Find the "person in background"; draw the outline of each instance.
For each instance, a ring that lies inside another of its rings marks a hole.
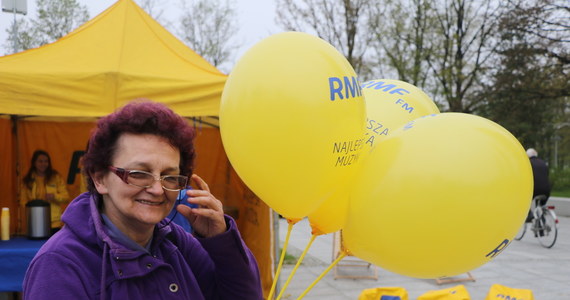
[[[88,151],[83,157],[83,169],[88,181],[88,193],[81,194],[70,204],[63,215],[64,227],[44,244],[30,263],[24,279],[23,288],[24,299],[235,299],[255,300],[263,298],[259,271],[255,258],[242,239],[234,220],[223,212],[222,202],[212,195],[206,182],[192,172],[195,154],[193,145],[194,131],[187,121],[162,104],[146,101],[136,101],[128,104],[118,111],[100,119],[90,138]],[[188,202],[199,207],[195,208],[179,204],[177,211],[186,218],[192,227],[193,234],[188,233],[180,226],[165,219],[171,210],[179,192],[187,187],[189,178],[195,188],[187,190]]]
[[[533,199],[539,195],[543,195],[547,197],[539,200],[539,205],[545,205],[550,195],[551,189],[549,179],[549,172],[547,164],[543,160],[539,158],[536,150],[532,148],[528,148],[526,152],[530,160],[531,165],[533,174],[533,181],[534,185],[533,192]],[[533,202],[530,209],[525,222],[532,222],[534,216],[532,212],[533,207],[536,203]]]
[[[57,171],[52,168],[50,155],[44,150],[36,150],[32,156],[30,167],[23,179],[20,192],[20,203],[23,207],[28,201],[35,200],[43,200],[50,203],[51,221],[52,234],[59,230],[63,225],[61,218],[62,212],[61,205],[69,201],[69,194],[65,182]]]
[[[536,150],[530,147],[527,151],[527,156],[529,157],[533,173],[534,188],[533,191],[533,198],[538,195],[544,195],[547,197],[539,205],[545,205],[549,197],[551,192],[551,188],[549,178],[549,170],[548,166],[545,161],[538,157],[538,154]]]

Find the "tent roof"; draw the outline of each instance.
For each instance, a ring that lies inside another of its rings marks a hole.
[[[94,117],[106,115],[133,99],[143,97],[165,103],[182,116],[197,116],[218,115],[221,93],[227,77],[162,27],[131,0],[118,0],[115,4],[68,35],[51,44],[0,58],[0,114],[51,116],[87,116]]]

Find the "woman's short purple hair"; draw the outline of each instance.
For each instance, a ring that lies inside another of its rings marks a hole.
[[[193,141],[195,134],[193,129],[184,118],[176,114],[164,104],[153,102],[147,99],[138,99],[129,103],[117,111],[100,119],[97,123],[97,127],[92,131],[87,150],[82,159],[83,171],[87,179],[88,189],[92,194],[97,194],[93,181],[89,175],[99,172],[107,172],[115,154],[118,138],[124,133],[141,134],[151,134],[165,138],[174,147],[180,151],[180,174],[189,176],[192,174],[195,155]]]

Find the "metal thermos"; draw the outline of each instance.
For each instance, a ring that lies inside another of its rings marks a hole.
[[[46,239],[50,237],[51,231],[51,215],[50,204],[43,200],[30,200],[26,205],[27,214],[28,218],[28,239]]]

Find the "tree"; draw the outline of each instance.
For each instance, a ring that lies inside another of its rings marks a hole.
[[[485,105],[480,107],[478,112],[503,126],[516,136],[523,145],[541,148],[548,144],[553,132],[554,119],[560,104],[552,91],[556,82],[551,80],[551,75],[557,71],[550,67],[546,67],[541,64],[542,54],[533,49],[531,45],[521,43],[500,52],[501,58],[500,63],[489,83],[481,93],[481,98],[485,100]]]
[[[5,48],[10,50],[7,54],[11,53],[15,53],[34,47],[31,45],[35,44],[35,39],[32,35],[33,30],[31,28],[30,24],[23,19],[15,19],[10,26],[6,31],[8,33],[8,37],[5,43]]]
[[[507,20],[511,29],[525,34],[534,42],[538,44],[536,47],[541,49],[547,55],[557,60],[559,64],[570,65],[570,52],[569,48],[570,42],[570,3],[566,0],[509,0],[510,5],[513,7],[509,16],[511,19]]]
[[[374,48],[380,61],[385,61],[387,65],[395,70],[397,78],[421,88],[425,88],[429,75],[429,66],[427,62],[433,50],[434,29],[436,25],[435,12],[429,0],[411,0],[407,1],[386,1],[384,6],[377,6],[373,7],[375,17],[371,19],[370,28],[375,34]]]
[[[562,134],[568,128],[570,117],[570,85],[568,55],[568,45],[570,41],[570,7],[567,2],[543,0],[533,1],[510,1],[509,9],[501,20],[499,28],[499,39],[496,51],[500,59],[493,70],[493,76],[481,96],[487,105],[480,110],[483,115],[501,124],[509,130],[527,147],[535,147],[543,152],[543,156],[554,161],[553,166],[557,166],[559,157],[570,157],[570,151],[562,147],[558,154],[558,145],[569,144],[570,136]]]
[[[301,0],[297,1],[285,0],[277,0],[277,22],[288,30],[310,32],[327,41],[343,54],[359,76],[365,78],[371,75],[375,66],[372,66],[366,55],[370,44],[375,37],[368,27],[373,16],[373,8],[382,6],[381,0],[345,0],[341,1],[319,0]]]
[[[184,5],[180,20],[179,35],[186,44],[215,66],[219,67],[230,61],[233,50],[238,47],[237,42],[233,38],[237,32],[237,28],[232,25],[236,16],[236,12],[229,1],[221,2],[217,0],[200,0],[188,5]]]
[[[433,52],[428,61],[437,85],[443,98],[447,104],[449,111],[471,113],[481,104],[481,99],[474,96],[478,83],[484,76],[488,60],[492,57],[495,44],[493,39],[502,10],[498,1],[488,0],[481,1],[469,0],[454,0],[438,1],[432,0],[432,5],[436,9],[437,27],[434,41],[438,47],[433,47]]]
[[[75,0],[37,0],[36,4],[37,8],[37,17],[29,22],[22,19],[16,21],[16,25],[13,24],[8,30],[8,43],[12,43],[12,53],[41,46],[55,41],[67,34],[84,23],[90,18],[86,7],[81,5]]]

